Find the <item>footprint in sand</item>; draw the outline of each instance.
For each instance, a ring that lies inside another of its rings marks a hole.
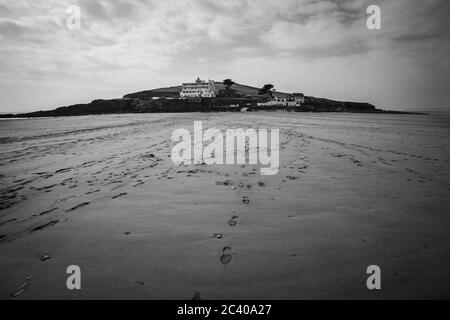
[[[85,195],[89,195],[100,192],[100,189],[98,189],[96,190],[90,191],[85,194]]]
[[[127,193],[122,193],[118,195],[112,197],[112,199],[116,199],[123,196],[127,195]]]
[[[232,259],[232,249],[230,247],[226,247],[223,249],[223,253],[220,259],[221,264],[226,265],[230,264]]]
[[[30,282],[34,277],[32,274],[31,276],[27,277],[26,281],[19,287],[18,291],[15,292],[10,295],[15,298],[19,296],[24,293]]]
[[[1,226],[14,222],[18,220],[14,218],[15,219],[11,219],[3,222],[0,222],[0,226]]]
[[[59,220],[56,220],[52,221],[48,223],[37,227],[31,230],[30,233],[37,232],[37,231],[41,231],[49,227],[56,225],[58,222],[59,224]]]
[[[41,214],[38,215],[43,216],[49,214],[54,211],[58,210],[58,208],[54,208],[49,210],[39,213]]]
[[[47,254],[45,254],[39,259],[44,262],[51,259],[51,256]]]
[[[192,300],[194,301],[198,301],[202,300],[202,299],[199,292],[196,292],[193,297]]]
[[[90,202],[86,202],[84,203],[83,203],[72,208],[66,211],[67,213],[70,212],[74,211],[90,204]]]
[[[237,216],[233,216],[232,219],[229,220],[228,223],[230,227],[233,227],[237,225],[237,220],[240,218]]]
[[[232,227],[233,227],[237,225],[237,221],[233,220],[231,220],[227,223]]]

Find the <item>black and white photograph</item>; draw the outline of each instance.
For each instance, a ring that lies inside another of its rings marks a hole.
[[[277,310],[276,301],[337,300],[448,300],[450,295],[450,4],[447,0],[163,0],[0,0],[0,300],[123,300],[176,301],[167,313],[180,319],[238,319],[241,315],[263,320]],[[221,301],[219,309],[206,302]]]

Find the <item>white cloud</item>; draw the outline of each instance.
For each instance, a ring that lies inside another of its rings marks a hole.
[[[285,66],[285,74],[276,73],[272,81],[290,87],[286,80],[294,83],[299,69],[305,78],[312,78],[317,69],[306,67],[326,65],[329,72],[339,73],[341,84],[348,83],[357,87],[347,90],[339,85],[343,97],[356,90],[366,91],[358,87],[351,77],[364,72],[364,59],[368,57],[369,69],[381,69],[382,59],[373,59],[374,54],[381,54],[388,65],[393,61],[405,68],[404,74],[414,74],[420,70],[423,77],[431,84],[448,76],[449,68],[446,58],[449,52],[448,17],[450,13],[450,6],[446,0],[416,1],[412,0],[378,1],[382,9],[383,31],[371,32],[365,28],[367,0],[279,0],[231,0],[224,2],[209,0],[167,0],[161,1],[127,0],[3,0],[0,6],[0,74],[0,111],[10,108],[6,103],[16,98],[20,109],[35,108],[35,104],[52,107],[68,96],[68,101],[82,101],[97,97],[91,88],[112,96],[119,96],[131,90],[145,89],[196,76],[202,71],[207,76],[227,77],[232,76],[237,80],[261,85],[260,64],[264,60],[264,70],[276,70],[281,65]],[[66,8],[74,3],[82,8],[82,30],[70,31],[65,28]],[[21,94],[21,85],[33,86],[47,82],[48,86],[63,84],[68,90],[48,90],[39,95],[39,90],[31,97]],[[384,104],[398,103],[406,95],[411,102],[420,101],[413,95],[392,92],[384,97]],[[79,95],[82,90],[72,93],[70,87],[89,88],[89,95]],[[320,95],[335,94],[336,90],[325,87]],[[374,77],[374,86],[380,86],[381,77]],[[245,67],[246,63],[258,69],[252,71]],[[367,100],[380,100],[369,93]],[[389,76],[389,67],[383,75]],[[242,71],[234,68],[239,65]]]

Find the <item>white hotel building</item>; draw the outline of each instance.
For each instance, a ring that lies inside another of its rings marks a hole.
[[[197,98],[201,97],[208,98],[212,98],[216,96],[215,82],[214,80],[204,81],[199,78],[193,83],[184,83],[182,86],[182,90],[180,93],[180,98]]]

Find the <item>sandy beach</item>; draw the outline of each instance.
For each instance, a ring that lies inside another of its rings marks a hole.
[[[191,299],[195,296],[205,299],[381,299],[450,298],[450,151],[450,117],[409,115],[262,113],[183,114],[138,114],[0,121],[0,299]],[[257,166],[217,165],[176,166],[171,160],[171,133],[178,128],[192,129],[194,121],[203,121],[204,126],[223,130],[227,128],[280,128],[280,172],[274,176],[261,176]],[[369,291],[366,286],[366,267],[377,264],[382,269],[382,291]],[[66,267],[78,265],[82,272],[82,290],[71,291],[66,288]]]

